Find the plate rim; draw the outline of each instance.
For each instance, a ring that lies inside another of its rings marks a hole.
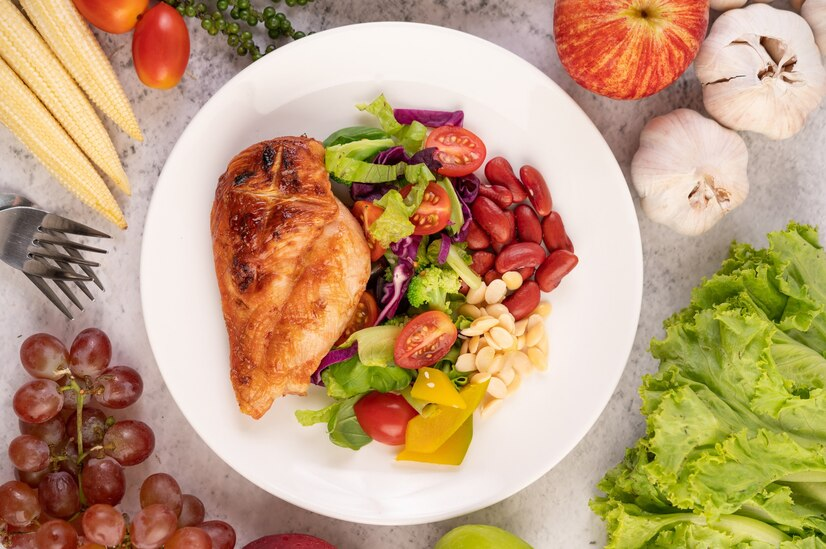
[[[587,114],[562,87],[537,67],[517,54],[493,42],[466,32],[437,25],[413,22],[380,21],[347,25],[319,32],[282,46],[257,63],[246,67],[224,83],[194,114],[170,151],[155,184],[144,221],[140,251],[139,286],[143,323],[152,354],[167,390],[186,421],[204,443],[229,467],[247,481],[274,496],[303,509],[336,519],[362,524],[384,526],[414,525],[445,520],[468,514],[501,502],[515,495],[545,476],[585,440],[608,406],[625,371],[637,336],[641,315],[644,284],[644,257],[638,215],[630,188],[616,157],[599,129]],[[600,138],[598,142],[612,160],[609,167],[625,185],[624,198],[633,230],[634,242],[630,243],[635,256],[628,261],[638,282],[634,286],[632,300],[634,304],[632,334],[624,351],[617,353],[618,359],[623,358],[624,365],[616,370],[614,377],[605,387],[610,387],[609,396],[582,425],[582,435],[565,449],[557,460],[550,460],[533,475],[527,475],[522,482],[475,501],[469,505],[460,505],[452,510],[415,516],[405,520],[393,516],[388,521],[382,514],[366,517],[311,502],[290,491],[282,490],[270,483],[258,482],[240,471],[213,446],[190,418],[170,385],[158,359],[158,354],[147,317],[147,291],[145,291],[147,246],[146,229],[155,217],[158,207],[157,190],[169,167],[169,162],[194,125],[213,102],[218,101],[234,81],[266,64],[269,57],[277,59],[311,41],[326,40],[335,35],[393,27],[401,27],[415,31],[444,33],[457,39],[474,42],[481,47],[492,48],[506,55],[512,63],[521,65],[524,70],[535,73],[544,84],[556,89],[573,110],[577,111]]]

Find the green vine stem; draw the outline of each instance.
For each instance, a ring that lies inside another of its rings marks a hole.
[[[252,32],[259,23],[263,23],[269,38],[274,41],[284,37],[295,40],[305,37],[307,33],[295,29],[285,13],[278,11],[272,6],[259,10],[252,6],[249,0],[216,0],[215,5],[216,10],[210,13],[206,2],[193,0],[162,0],[176,9],[182,16],[200,19],[202,28],[211,36],[224,35],[227,43],[240,56],[249,55],[254,62],[279,47],[276,42],[269,43],[263,51],[254,41]],[[305,6],[314,0],[284,0],[287,7]],[[277,5],[281,0],[270,0]]]

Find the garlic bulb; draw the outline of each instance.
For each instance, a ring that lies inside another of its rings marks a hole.
[[[640,148],[633,158],[631,167],[632,181],[640,197],[643,210],[650,219],[663,224],[682,234],[697,235],[706,231],[746,199],[749,187],[747,171],[748,153],[744,140],[735,132],[724,128],[714,121],[688,109],[680,109],[653,119],[645,126],[640,139]]]
[[[802,17],[790,11],[776,9],[766,5],[756,4],[742,9],[728,11],[719,17],[702,47],[695,62],[696,73],[703,85],[704,104],[709,113],[718,121],[729,128],[759,132],[773,139],[782,139],[792,136],[802,128],[808,115],[817,108],[826,92],[826,72],[809,26]]]
[[[710,9],[717,11],[726,11],[731,9],[743,7],[749,0],[710,0]],[[769,3],[774,0],[756,0],[754,1],[765,3]]]
[[[811,27],[813,31],[815,40],[819,48],[822,55],[826,55],[826,0],[806,0],[801,9],[801,14]]]

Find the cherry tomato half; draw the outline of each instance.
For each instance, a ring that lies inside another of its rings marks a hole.
[[[355,332],[374,325],[378,316],[378,308],[376,300],[371,293],[364,291],[358,303],[354,314],[349,323],[335,344],[336,347],[342,344]]]
[[[419,207],[410,219],[415,227],[414,232],[415,235],[429,235],[437,233],[446,227],[450,219],[451,209],[450,199],[446,191],[434,182],[430,182],[426,188],[421,205]],[[412,189],[412,185],[408,185],[401,190],[402,196],[406,198]]]
[[[480,138],[468,130],[460,127],[442,126],[433,130],[427,138],[425,148],[435,147],[438,149],[435,158],[442,163],[442,168],[438,169],[439,174],[450,177],[458,177],[468,175],[478,169],[484,161],[486,154],[486,147]]]
[[[148,0],[74,0],[74,4],[83,17],[92,25],[108,33],[119,34],[127,32],[134,28],[138,21],[138,17],[145,11],[148,5]]]
[[[408,422],[419,413],[400,395],[392,393],[382,393],[374,391],[361,398],[354,406],[356,417],[363,430],[372,438],[379,442],[390,445],[400,445],[405,443],[405,436]]]
[[[384,209],[367,201],[358,201],[353,205],[352,213],[362,226],[364,234],[371,251],[371,261],[376,261],[383,256],[386,250],[375,241],[370,233],[369,228],[383,213]]]
[[[133,59],[136,71],[141,81],[147,86],[159,89],[168,89],[174,87],[181,79],[187,66],[190,54],[190,41],[187,26],[182,16],[173,8],[164,2],[160,2],[148,11],[139,19],[133,35],[132,48]]]
[[[450,317],[440,311],[428,311],[415,317],[403,328],[396,341],[394,349],[394,359],[396,364],[402,368],[415,369],[436,364],[440,360],[449,352],[458,336],[458,332]]]

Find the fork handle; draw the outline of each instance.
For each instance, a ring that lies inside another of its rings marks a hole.
[[[20,206],[34,206],[34,203],[22,196],[13,194],[0,193],[0,210],[8,209],[8,208]]]

